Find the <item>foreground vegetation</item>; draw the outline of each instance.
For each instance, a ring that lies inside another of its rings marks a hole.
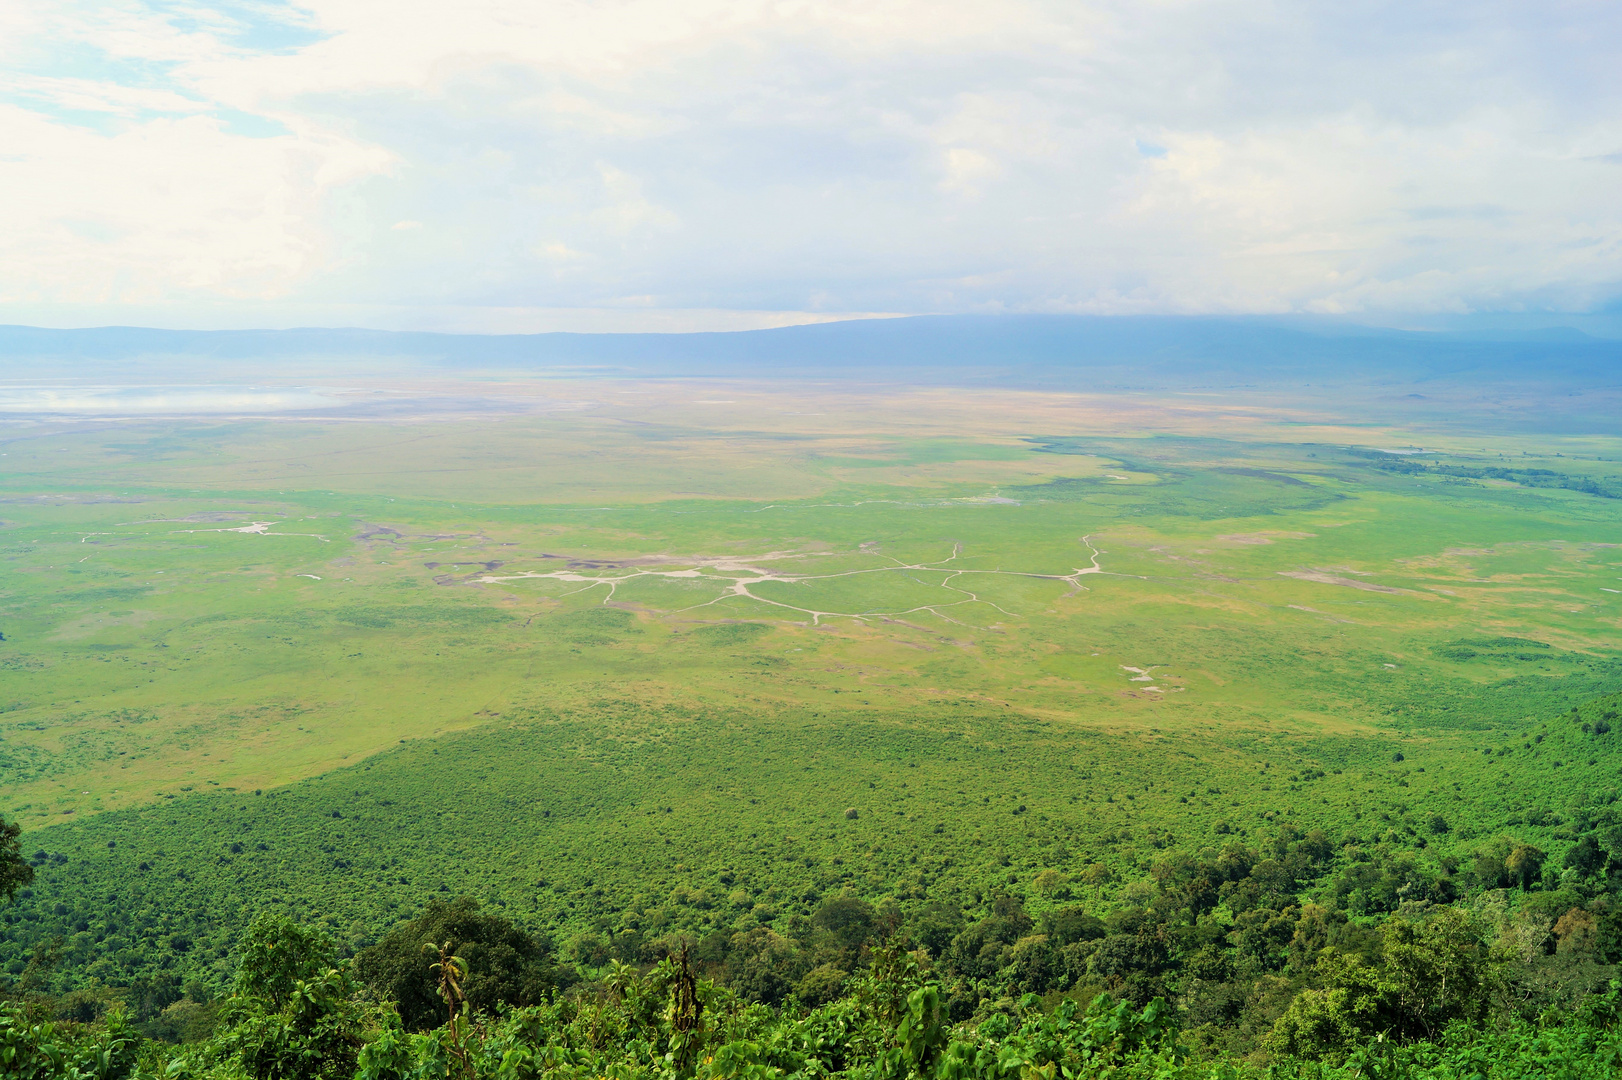
[[[1323,836],[1281,827],[1263,847],[1231,844],[1213,856],[1170,855],[1109,908],[1065,901],[1034,920],[1016,895],[999,894],[973,922],[949,904],[874,906],[843,892],[777,927],[604,940],[582,935],[560,951],[469,899],[437,901],[348,960],[325,934],[270,912],[256,918],[233,950],[237,970],[225,994],[152,982],[124,991],[93,985],[56,997],[34,989],[53,958],[41,950],[0,1009],[0,1064],[18,1080],[158,1078],[408,1078],[861,1076],[865,1078],[1194,1077],[1603,1077],[1622,1067],[1622,908],[1622,817],[1606,807],[1557,863],[1536,847],[1501,839],[1481,846],[1467,867],[1380,852],[1349,859]]]

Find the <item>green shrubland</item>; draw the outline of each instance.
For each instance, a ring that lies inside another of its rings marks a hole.
[[[978,887],[907,897],[828,867],[789,863],[765,889],[744,860],[684,878],[660,904],[626,903],[607,890],[589,916],[527,931],[500,897],[438,896],[373,939],[348,944],[281,911],[262,911],[244,930],[207,938],[207,923],[144,936],[144,955],[121,984],[84,975],[118,970],[76,949],[108,928],[40,926],[36,879],[5,912],[10,940],[41,930],[8,995],[6,1043],[40,1076],[165,1074],[232,1077],[610,1075],[813,1075],[1008,1077],[1019,1075],[1225,1076],[1265,1069],[1275,1076],[1603,1076],[1618,1063],[1622,945],[1622,812],[1613,789],[1575,786],[1563,806],[1507,832],[1482,834],[1461,817],[1407,815],[1411,823],[1370,839],[1264,820],[1240,833],[1216,829],[1209,844],[1146,844],[1143,859],[1085,862],[1076,874],[1051,867],[1023,881],[997,856],[971,870]],[[1535,748],[1563,754],[1607,745],[1619,695],[1586,702],[1520,748],[1523,769]],[[85,1073],[82,1063],[99,1054],[113,1072]],[[1032,815],[1035,802],[1004,808],[1015,821]],[[656,881],[647,865],[629,883]],[[828,821],[861,823],[837,810]]]

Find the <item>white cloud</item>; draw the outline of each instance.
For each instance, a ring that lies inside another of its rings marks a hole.
[[[78,110],[133,117],[146,112],[188,114],[210,111],[208,103],[169,90],[123,86],[105,81],[82,78],[57,78],[45,76],[0,76],[0,93],[25,100],[31,100],[58,110]]]
[[[222,304],[263,321],[266,305],[347,305],[380,325],[405,325],[428,309],[457,314],[464,329],[568,311],[770,312],[976,310],[1455,310],[1522,305],[1581,307],[1615,298],[1622,276],[1620,83],[1611,56],[1622,22],[1614,4],[1362,5],[1221,0],[990,3],[943,0],[583,0],[303,0],[295,6],[186,9],[122,0],[110,5],[17,5],[0,17],[9,77],[0,88],[0,174],[9,206],[0,237],[0,320],[25,321],[29,312],[171,311],[170,324],[221,318]]]
[[[217,120],[206,116],[166,117],[130,125],[111,134],[49,120],[24,108],[0,107],[0,145],[12,148],[0,161],[0,188],[10,193],[13,209],[0,229],[0,302],[149,302],[157,298],[258,297],[281,295],[322,265],[325,238],[314,222],[326,189],[386,167],[389,158],[381,150],[332,138],[244,138],[230,135]]]

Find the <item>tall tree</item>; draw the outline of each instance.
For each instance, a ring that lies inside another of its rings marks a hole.
[[[9,903],[17,891],[34,880],[34,868],[21,856],[20,827],[17,823],[8,823],[0,816],[0,893]]]
[[[499,1003],[527,1005],[544,1001],[554,985],[556,972],[549,959],[549,944],[524,932],[505,917],[480,911],[478,903],[468,896],[447,903],[433,898],[419,917],[397,926],[374,945],[360,951],[356,958],[356,971],[369,986],[398,1002],[400,1015],[409,1028],[420,1030],[441,1024],[446,1016],[434,957],[424,952],[424,942],[431,942],[464,961],[459,993],[473,1011],[491,1013]]]

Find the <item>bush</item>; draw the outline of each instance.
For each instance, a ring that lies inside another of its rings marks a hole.
[[[827,1004],[839,998],[849,973],[832,963],[827,963],[814,968],[803,977],[795,987],[795,995],[808,1006],[817,1007]]]

